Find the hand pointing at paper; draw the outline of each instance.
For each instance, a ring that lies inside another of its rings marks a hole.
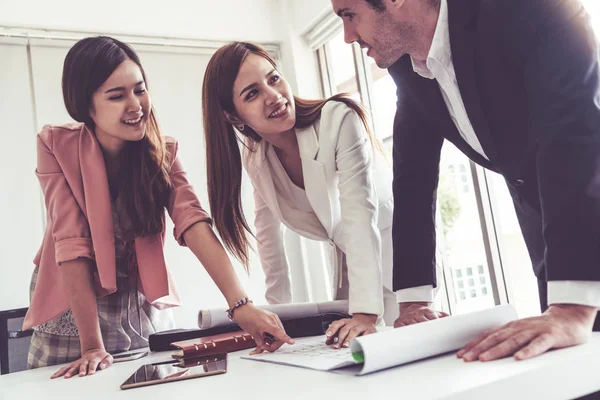
[[[294,340],[286,333],[280,320],[276,314],[256,308],[251,302],[235,310],[234,319],[239,326],[253,337],[257,344],[256,349],[251,353],[256,354],[261,353],[266,350],[272,352],[277,350],[285,343],[290,344],[294,344]],[[273,341],[264,339],[273,337]]]
[[[326,334],[327,338],[325,343],[328,345],[334,345],[333,347],[338,349],[344,347],[348,347],[352,339],[377,332],[375,325],[378,319],[377,315],[360,313],[355,313],[352,317],[338,320],[331,323],[327,330]]]

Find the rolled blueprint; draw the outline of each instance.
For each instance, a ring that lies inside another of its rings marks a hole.
[[[262,305],[257,307],[264,310],[272,312],[278,315],[281,320],[315,316],[323,313],[332,312],[348,313],[348,300],[336,300],[327,302],[309,303],[275,304],[271,305]],[[200,329],[206,329],[214,327],[234,325],[227,317],[226,308],[218,309],[200,310],[198,314],[198,325]]]
[[[365,374],[460,349],[486,330],[499,327],[518,318],[516,311],[511,305],[503,305],[471,313],[447,317],[382,332],[357,338],[351,342],[351,353],[361,353],[364,358],[364,365],[359,375]]]

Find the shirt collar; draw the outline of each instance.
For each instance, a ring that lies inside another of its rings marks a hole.
[[[447,67],[452,63],[451,56],[449,30],[447,0],[441,0],[440,5],[440,10],[436,27],[431,46],[426,61],[422,61],[411,58],[414,73],[415,72],[425,78],[434,79],[435,77],[432,71],[436,64],[443,67]]]

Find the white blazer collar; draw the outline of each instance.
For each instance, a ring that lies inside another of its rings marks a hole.
[[[263,140],[259,142],[255,142],[247,138],[243,138],[244,142],[240,147],[247,171],[251,174],[255,174],[257,171],[261,170],[267,161],[267,157],[268,143]],[[319,150],[319,140],[315,129],[314,124],[307,127],[295,129],[301,158],[311,159],[315,160]]]
[[[304,128],[296,129],[296,134],[301,158],[315,159],[317,155],[319,148],[319,142],[316,131],[313,124],[309,126]]]
[[[304,128],[296,129],[298,143],[302,164],[306,194],[315,212],[328,234],[332,235],[333,223],[331,204],[334,199],[330,196],[335,196],[335,191],[330,190],[327,182],[325,168],[322,162],[316,160],[319,149],[319,139],[314,124]],[[280,220],[286,222],[280,210],[267,157],[267,152],[269,145],[266,141],[256,142],[246,139],[247,148],[242,149],[246,168],[250,178],[271,210],[278,216]]]
[[[304,179],[305,191],[315,213],[330,236],[332,235],[333,224],[332,211],[331,205],[336,192],[329,188],[324,164],[320,161],[316,159],[319,151],[319,138],[314,124],[304,128],[296,130],[298,143],[302,164]]]

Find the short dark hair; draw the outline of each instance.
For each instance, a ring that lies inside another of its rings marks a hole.
[[[385,9],[385,5],[383,4],[383,0],[366,0],[366,1],[372,9],[376,10],[377,11],[384,11]]]
[[[365,0],[370,6],[372,8],[375,10],[380,12],[385,10],[385,5],[382,0]],[[432,8],[436,8],[440,5],[440,0],[425,0],[423,1],[427,1]]]

